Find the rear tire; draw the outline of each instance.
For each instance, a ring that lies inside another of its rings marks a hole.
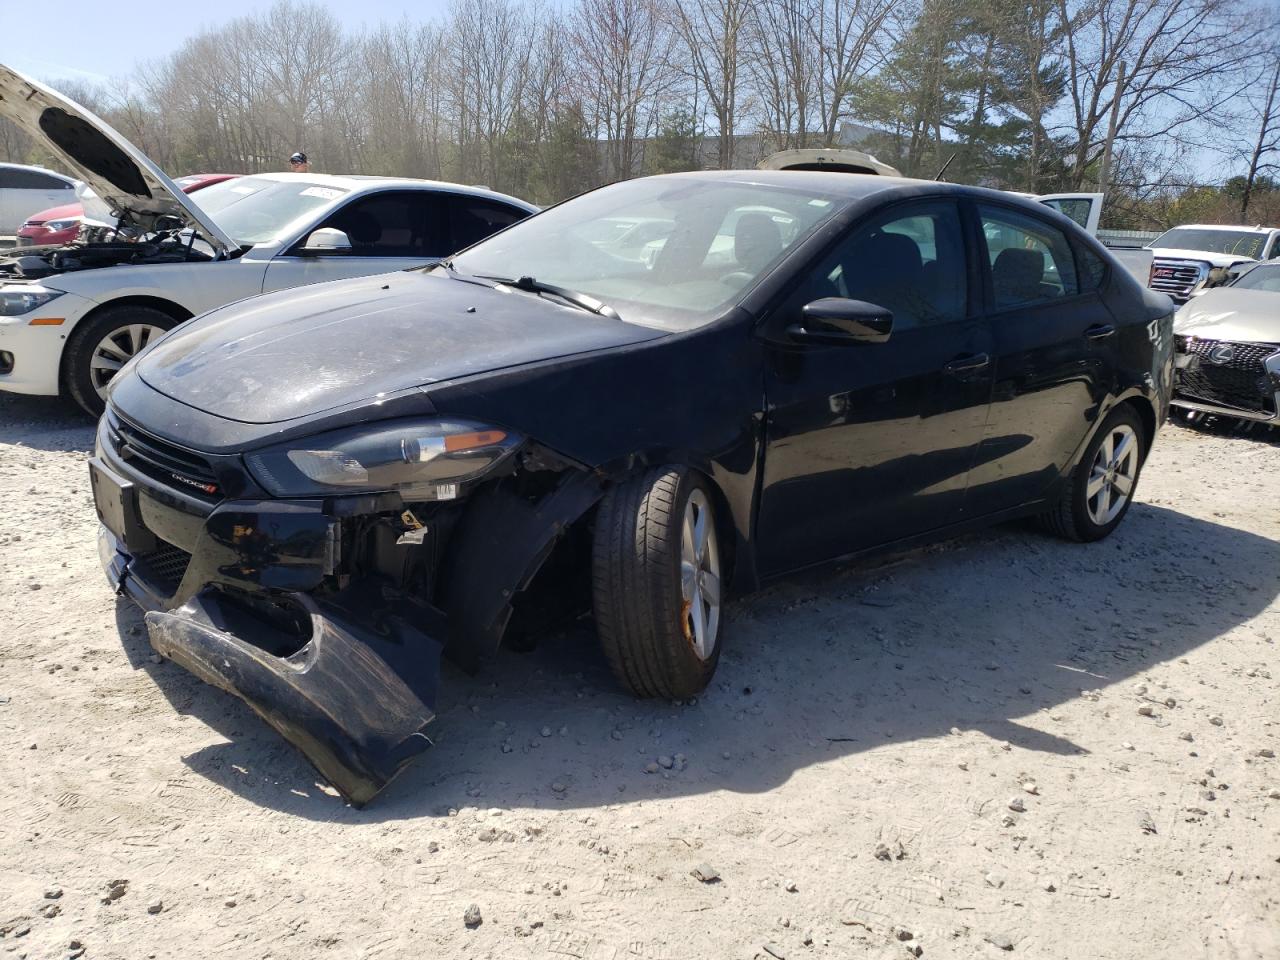
[[[1126,403],[1113,411],[1093,438],[1065,483],[1058,506],[1039,517],[1043,527],[1057,536],[1078,542],[1093,542],[1105,538],[1120,524],[1132,503],[1148,446],[1144,425],[1137,412]]]
[[[719,545],[710,488],[700,475],[684,467],[659,467],[614,488],[604,498],[597,513],[593,546],[593,607],[600,642],[616,678],[636,696],[682,699],[694,696],[706,687],[718,664],[723,621],[722,552]]]
[[[179,323],[171,316],[155,308],[137,305],[121,305],[103,309],[86,322],[77,326],[67,344],[64,359],[64,382],[68,394],[79,406],[95,418],[101,415],[106,405],[101,392],[121,365]]]

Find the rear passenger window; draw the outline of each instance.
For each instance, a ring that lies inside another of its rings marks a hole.
[[[1078,294],[1080,289],[1070,245],[1062,231],[1037,219],[1012,210],[979,205],[982,228],[986,242],[995,307],[1002,309],[1048,301]]]
[[[826,297],[840,297],[866,301],[889,309],[894,315],[894,331],[961,320],[966,314],[966,266],[960,221],[956,205],[945,200],[901,206],[854,229],[805,281],[801,295],[803,303]]]
[[[486,199],[455,194],[445,197],[451,213],[454,251],[461,250],[528,216],[526,212],[518,208]]]
[[[1106,262],[1092,250],[1082,244],[1077,246],[1077,262],[1080,274],[1079,279],[1082,292],[1091,292],[1100,288],[1105,277],[1107,268]]]

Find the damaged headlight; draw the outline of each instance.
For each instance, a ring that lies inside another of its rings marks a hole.
[[[417,419],[339,430],[246,455],[246,461],[255,478],[273,495],[283,497],[364,492],[398,491],[405,500],[447,500],[458,496],[460,484],[476,479],[500,465],[518,446],[523,438],[505,429],[463,420]]]

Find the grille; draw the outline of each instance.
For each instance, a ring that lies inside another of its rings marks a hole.
[[[1155,258],[1152,265],[1149,286],[1150,288],[1180,299],[1186,299],[1197,285],[1207,274],[1204,265],[1198,262]]]
[[[132,466],[168,487],[208,500],[216,500],[220,493],[216,475],[209,462],[198,454],[167,442],[144,431],[108,412],[108,427],[112,444],[119,456]]]
[[[157,549],[152,552],[135,556],[132,568],[142,579],[166,595],[171,596],[177,591],[191,559],[191,555],[180,548],[157,538]]]
[[[1273,413],[1275,392],[1263,362],[1268,357],[1280,351],[1280,346],[1240,343],[1184,337],[1176,337],[1177,350],[1194,358],[1179,374],[1178,393],[1203,402],[1254,412]],[[1223,362],[1215,362],[1210,356],[1220,346],[1232,347],[1232,356]]]

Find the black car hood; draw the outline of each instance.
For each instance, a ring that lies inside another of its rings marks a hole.
[[[142,357],[135,370],[154,389],[179,402],[228,420],[258,424],[279,423],[417,386],[518,365],[659,338],[664,332],[598,316],[532,294],[453,279],[439,272],[412,271],[314,285],[250,299],[218,309],[181,327]]]

